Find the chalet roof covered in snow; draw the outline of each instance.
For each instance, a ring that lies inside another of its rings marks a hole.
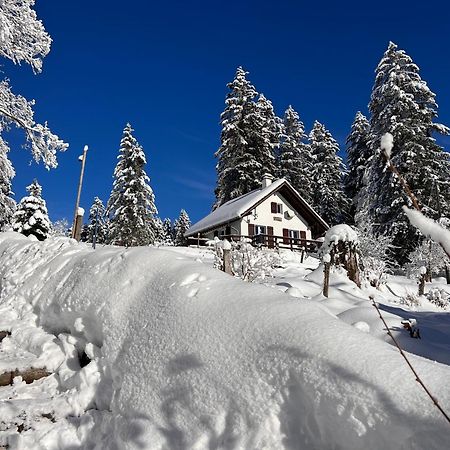
[[[315,225],[317,235],[322,234],[330,227],[299,194],[286,179],[282,178],[275,181],[269,185],[255,190],[227,202],[196,223],[187,231],[186,236],[192,236],[200,233],[205,232],[245,216],[249,214],[251,210],[267,198],[274,193],[279,191],[283,196],[310,224]]]

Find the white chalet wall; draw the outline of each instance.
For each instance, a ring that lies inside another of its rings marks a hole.
[[[305,219],[293,209],[293,208],[277,191],[254,209],[246,216],[241,219],[233,221],[229,225],[231,229],[231,234],[242,235],[248,235],[248,224],[268,226],[273,226],[275,236],[283,236],[283,228],[291,230],[306,231],[306,239],[312,239],[311,232]],[[226,226],[224,225],[217,228],[201,234],[208,239],[213,239],[216,231],[219,236],[226,234]],[[271,212],[271,202],[281,203],[283,206],[283,214],[275,214]],[[286,213],[288,211],[293,214],[292,218],[288,219]]]
[[[283,228],[291,230],[306,231],[306,239],[311,239],[311,232],[305,219],[299,215],[289,203],[277,192],[276,192],[259,205],[247,216],[242,219],[241,228],[241,234],[246,235],[248,234],[248,224],[271,226],[273,227],[275,236],[283,236]],[[281,203],[283,206],[283,214],[275,214],[271,212],[271,202]],[[288,211],[293,215],[292,219],[288,219],[286,213]],[[254,213],[256,210],[256,219]],[[282,220],[276,220],[275,218],[280,219]]]

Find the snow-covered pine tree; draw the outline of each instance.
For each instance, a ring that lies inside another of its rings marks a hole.
[[[344,170],[342,160],[337,154],[339,150],[339,146],[330,133],[320,122],[315,121],[312,130],[309,135],[309,142],[312,155],[314,159],[313,176],[314,181],[312,197],[314,207],[324,220],[331,225],[341,223],[346,220],[348,213],[349,201],[344,192],[342,179]]]
[[[394,144],[391,154],[392,162],[403,176],[423,207],[423,212],[430,217],[437,218],[442,215],[449,215],[450,207],[450,167],[449,156],[436,142],[432,133],[449,134],[449,128],[433,122],[437,115],[437,105],[435,101],[435,95],[419,75],[419,68],[403,50],[399,50],[396,44],[390,42],[388,47],[376,70],[376,77],[369,106],[371,112],[369,146],[373,156],[368,174],[367,205],[367,214],[374,223],[380,223],[378,233],[390,233],[393,237],[393,246],[397,247],[396,256],[399,263],[405,263],[408,254],[417,246],[420,238],[419,234],[409,223],[401,207],[411,202],[390,171],[385,170],[385,163],[380,154],[380,138],[387,132],[391,133],[394,139]]]
[[[36,179],[26,189],[29,195],[21,199],[14,214],[12,222],[13,230],[23,234],[26,236],[33,235],[40,241],[46,239],[51,229],[51,223],[49,218],[45,200],[42,197],[42,189]]]
[[[166,218],[163,222],[162,236],[162,240],[161,244],[167,246],[173,246],[174,244],[174,229],[172,224],[170,218]]]
[[[360,204],[363,191],[366,170],[367,170],[370,157],[370,151],[368,146],[369,130],[369,123],[366,117],[358,110],[352,125],[350,133],[346,140],[347,148],[347,158],[348,172],[344,178],[345,192],[351,202],[349,217],[353,223],[358,204]]]
[[[256,164],[249,165],[250,174],[254,181],[252,189],[260,187],[262,178],[264,174],[269,173],[276,176],[276,160],[275,155],[278,154],[282,130],[282,122],[280,118],[276,116],[271,101],[266,98],[263,94],[260,94],[254,108],[248,117],[249,132],[247,141],[251,150],[251,154]]]
[[[145,172],[146,158],[143,150],[132,134],[133,130],[129,123],[124,129],[119,151],[118,162],[115,169],[113,187],[107,206],[107,213],[110,219],[108,231],[108,242],[116,245],[133,246],[153,244],[156,238],[154,220],[157,213],[153,192],[149,184],[149,178]]]
[[[304,129],[304,124],[300,121],[298,113],[290,105],[285,112],[283,122],[283,127],[278,159],[278,178],[286,178],[307,202],[312,202],[312,192],[313,182],[312,178],[313,166],[313,160],[309,145],[305,142],[307,138]]]
[[[11,186],[11,179],[15,176],[15,172],[7,154],[9,150],[8,146],[4,142],[0,136],[0,231],[2,231],[8,224],[9,226],[16,207],[16,203],[12,196],[13,194]]]
[[[154,222],[155,235],[155,239],[154,243],[158,245],[162,245],[164,237],[164,233],[163,222],[160,217],[155,217]]]
[[[187,240],[184,235],[186,231],[190,228],[191,222],[187,213],[183,208],[180,212],[179,218],[175,220],[174,224],[175,240],[175,246],[183,246],[187,244]]]
[[[91,243],[93,242],[94,234],[96,234],[96,244],[102,244],[106,243],[107,239],[108,225],[106,219],[106,209],[101,199],[97,197],[95,197],[89,211],[88,223],[86,226],[86,241]]]
[[[267,172],[274,174],[274,159],[273,150],[278,144],[280,125],[273,111],[272,105],[264,96],[260,96],[257,102],[253,100],[258,95],[254,87],[246,78],[247,73],[242,67],[238,67],[233,81],[227,85],[230,90],[225,101],[226,107],[221,116],[221,145],[215,155],[218,160],[216,168],[217,172],[217,185],[215,190],[216,200],[214,206],[216,208],[228,201],[249,192],[254,189],[260,187],[262,175]]]

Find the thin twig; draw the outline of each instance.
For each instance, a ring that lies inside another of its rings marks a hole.
[[[377,304],[374,300],[373,296],[368,297],[372,300],[373,305],[376,309],[378,313],[381,320],[386,328],[388,334],[391,338],[398,349],[400,353],[405,360],[415,377],[417,382],[419,383],[436,406],[445,418],[450,425],[450,418],[447,414],[442,408],[439,404],[437,399],[433,396],[429,390],[425,385],[417,373],[409,360],[390,330],[382,315],[380,310]]]

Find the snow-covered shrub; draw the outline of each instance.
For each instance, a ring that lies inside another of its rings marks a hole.
[[[407,276],[412,279],[421,277],[420,268],[425,266],[426,270],[427,280],[431,281],[432,275],[438,275],[444,266],[445,260],[447,259],[444,251],[440,245],[428,238],[423,241],[409,256],[410,261],[406,266]]]
[[[359,249],[363,268],[362,273],[362,278],[373,287],[379,288],[386,283],[390,268],[394,264],[388,255],[388,251],[391,247],[392,241],[392,237],[385,235],[376,235],[374,232],[374,227],[371,222],[363,226],[358,226],[357,231],[359,242]]]
[[[446,291],[444,289],[436,288],[432,288],[427,294],[427,299],[432,303],[441,308],[446,308],[449,306],[450,302],[450,294]]]
[[[54,222],[50,231],[50,236],[55,237],[68,237],[69,235],[69,224],[67,219],[63,218]]]
[[[380,259],[371,256],[367,256],[362,258],[363,264],[363,269],[362,271],[363,279],[367,282],[372,286],[378,289],[382,286],[386,284],[390,270],[386,262]]]
[[[421,305],[420,296],[417,294],[413,292],[408,292],[405,296],[400,299],[400,304],[405,305],[409,307],[416,307]]]
[[[268,277],[273,276],[273,272],[275,268],[280,266],[281,260],[280,255],[272,250],[261,248],[257,248],[252,246],[249,239],[243,238],[237,242],[231,242],[231,263],[234,276],[241,278],[242,280],[252,282],[258,280],[263,280]],[[223,248],[224,242],[215,237],[214,243],[215,255],[215,259],[214,268],[223,269]]]

